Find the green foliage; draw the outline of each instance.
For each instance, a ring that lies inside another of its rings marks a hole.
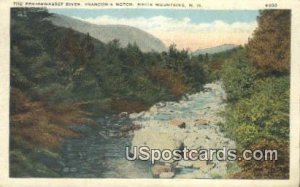
[[[236,60],[238,56],[239,57],[244,56],[245,50],[243,47],[239,46],[239,47],[226,51],[214,54],[208,55],[209,54],[204,55],[200,55],[192,58],[197,59],[196,62],[200,62],[203,68],[202,68],[204,72],[206,82],[211,82],[222,79],[221,78],[221,70],[223,69],[223,65],[228,61]]]
[[[149,106],[154,103],[161,100],[170,100],[179,98],[185,92],[190,92],[200,90],[205,81],[202,65],[195,60],[190,58],[185,50],[180,51],[176,49],[175,45],[170,46],[169,51],[161,54],[154,52],[142,53],[136,44],[129,44],[126,48],[121,48],[117,39],[106,44],[92,38],[87,34],[78,33],[70,28],[61,28],[53,25],[46,19],[52,15],[41,9],[12,9],[12,53],[11,57],[13,74],[12,85],[18,88],[26,89],[29,93],[33,90],[42,97],[47,98],[47,102],[57,103],[64,102],[95,102],[112,98],[131,99],[129,100],[138,101]],[[153,77],[154,72],[152,71],[155,66],[173,76],[165,76],[158,82],[156,81],[157,77]],[[166,86],[160,82],[174,82],[176,76],[181,77],[180,84],[171,86]],[[33,15],[38,16],[32,22]],[[110,113],[109,108],[106,112]]]
[[[46,149],[35,149],[29,144],[22,139],[14,137],[13,138],[10,145],[15,147],[10,152],[10,176],[17,177],[59,177],[58,172],[60,168],[58,164],[55,160],[59,157],[59,155]]]
[[[239,151],[260,145],[259,141],[263,141],[266,145],[274,140],[282,143],[274,143],[275,147],[279,145],[286,144],[281,142],[288,142],[289,136],[289,75],[284,75],[276,76],[272,75],[261,77],[260,71],[249,63],[244,52],[224,63],[220,74],[228,99],[226,109],[224,113],[226,121],[221,127],[228,136],[236,141]],[[239,178],[286,178],[288,175],[288,158],[282,157],[277,166],[268,162],[262,163],[257,161],[249,162],[239,162],[242,171],[232,176]],[[284,155],[288,155],[288,149],[281,147],[277,149]],[[271,147],[266,146],[266,149],[271,149]],[[283,167],[284,172],[280,171]]]
[[[228,93],[240,93],[244,94],[241,98],[241,94],[236,94],[236,98],[233,102],[229,100],[224,114],[226,119],[226,122],[220,126],[227,135],[236,141],[240,150],[247,149],[252,146],[255,146],[255,142],[265,139],[266,144],[272,139],[283,142],[288,142],[289,138],[289,76],[257,78],[251,80],[251,84],[243,89],[240,86],[241,83],[240,78],[245,78],[245,74],[237,72],[239,71],[244,72],[243,68],[234,69],[232,69],[233,74],[230,76],[242,76],[231,80],[229,75],[225,82],[230,80],[235,82],[231,82],[231,86],[237,86],[228,88],[239,90],[237,91]],[[285,178],[288,174],[288,163],[287,158],[282,157],[277,167],[266,162],[265,166],[263,167],[261,162],[251,162],[251,164],[244,162],[239,164],[242,168],[242,172],[238,174],[242,178]],[[283,153],[280,154],[288,155],[288,149],[284,149],[281,147],[277,149]],[[271,149],[271,147],[267,145],[266,149]],[[285,168],[283,173],[280,168]],[[228,87],[224,86],[227,92]],[[273,169],[277,171],[272,173]]]
[[[145,110],[156,102],[164,100],[176,100],[186,93],[200,90],[205,81],[202,65],[195,60],[190,58],[186,50],[178,51],[175,46],[171,46],[169,52],[159,53],[155,52],[143,53],[136,44],[130,44],[124,48],[120,47],[119,42],[115,40],[105,44],[91,37],[88,33],[84,34],[77,32],[72,29],[54,26],[48,19],[51,15],[45,9],[27,8],[13,8],[11,12],[11,100],[10,108],[11,112],[11,153],[11,176],[57,176],[54,170],[38,159],[36,149],[45,148],[56,151],[64,138],[80,136],[68,128],[67,124],[87,124],[91,122],[85,118],[91,111],[94,116],[107,115],[123,111],[134,112]],[[19,146],[20,143],[27,143],[23,146]],[[51,154],[47,156],[51,161]]]
[[[66,137],[74,137],[79,136],[62,125],[79,122],[88,123],[82,119],[83,113],[82,108],[99,116],[123,111],[134,112],[144,110],[156,102],[166,100],[174,100],[180,98],[183,94],[200,90],[205,82],[221,79],[228,97],[226,109],[224,113],[226,120],[222,127],[225,133],[237,142],[239,149],[266,147],[268,142],[277,147],[287,145],[289,134],[289,77],[288,73],[289,65],[289,11],[262,11],[259,20],[259,27],[245,49],[241,47],[236,49],[217,54],[194,57],[190,57],[186,50],[178,50],[174,44],[170,46],[169,51],[161,53],[152,52],[144,53],[133,43],[122,49],[117,39],[105,44],[85,34],[79,33],[73,30],[54,26],[47,18],[52,15],[42,9],[22,9],[16,8],[11,10],[11,87],[14,94],[11,95],[11,164],[11,176],[57,176],[54,169],[42,162],[35,149],[43,147],[54,149]],[[240,164],[242,171],[248,178],[262,176],[261,178],[274,177],[285,178],[288,174],[288,160],[280,160],[279,166],[274,169],[274,165],[269,165],[263,168],[257,163],[252,163],[255,168],[251,170],[251,164]],[[283,148],[279,149],[283,155],[288,155],[288,149]],[[47,159],[55,156],[47,152]],[[280,176],[280,169],[286,173]],[[273,176],[270,168],[276,171]]]
[[[249,149],[253,150],[258,149],[262,150],[267,149],[276,149],[280,158],[276,161],[242,161],[238,162],[241,169],[238,173],[231,175],[236,178],[274,178],[278,179],[283,178],[288,178],[289,174],[289,105],[289,95],[290,85],[289,81],[290,37],[290,11],[282,10],[266,10],[260,12],[258,19],[258,27],[255,31],[246,48],[241,50],[224,63],[221,70],[215,70],[216,74],[219,74],[223,82],[224,88],[228,96],[227,105],[224,114],[226,122],[220,125],[223,130],[228,136],[236,141],[239,150]]]
[[[232,178],[232,176],[239,172],[240,172],[240,168],[237,161],[228,161],[227,164],[227,173],[226,178]]]
[[[283,139],[288,139],[289,135],[289,88],[288,77],[276,78],[272,77],[262,80],[256,81],[254,85],[255,89],[254,93],[250,97],[241,99],[237,102],[228,105],[226,111],[226,123],[224,127],[230,134],[230,136],[234,137],[241,146],[245,147],[259,137],[273,137]]]
[[[274,74],[288,74],[290,65],[290,49],[291,27],[291,10],[264,10],[260,11],[260,15],[257,20],[258,22],[258,26],[249,42],[247,46],[247,51],[250,62],[258,69],[259,73],[263,75]]]
[[[248,63],[246,59],[238,58],[240,59],[237,59],[231,60],[225,63],[222,70],[221,71],[221,79],[223,83],[224,88],[227,94],[228,100],[233,101],[249,96],[253,91],[253,84],[255,79],[256,73],[255,69]]]

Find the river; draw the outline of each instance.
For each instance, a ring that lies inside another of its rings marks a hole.
[[[220,82],[205,85],[205,91],[184,96],[179,102],[161,102],[154,105],[147,111],[125,115],[116,115],[109,117],[97,119],[97,125],[91,126],[85,125],[71,127],[82,134],[82,138],[68,139],[63,144],[61,163],[63,167],[60,174],[64,177],[87,178],[152,178],[151,165],[149,161],[127,161],[125,157],[125,147],[133,145],[138,146],[147,144],[151,148],[176,148],[180,143],[190,148],[219,148],[226,145],[234,149],[235,143],[229,139],[223,136],[216,124],[224,119],[217,114],[225,107],[223,100],[226,96]],[[174,172],[174,177],[179,178],[211,178],[217,174],[222,178],[226,176],[226,164],[216,161],[211,164],[181,162],[177,163]],[[131,124],[142,127],[141,129],[124,133],[120,133],[123,128]],[[177,122],[186,124],[185,129],[176,127]]]

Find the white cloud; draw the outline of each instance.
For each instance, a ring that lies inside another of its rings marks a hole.
[[[219,45],[226,43],[235,44],[245,44],[257,25],[256,21],[250,22],[235,22],[230,24],[223,21],[219,20],[209,23],[195,23],[191,22],[190,18],[186,17],[181,19],[176,19],[168,17],[161,16],[157,16],[149,18],[140,17],[132,18],[118,18],[110,16],[105,15],[94,18],[88,18],[84,19],[76,17],[79,19],[92,23],[100,25],[127,25],[131,26],[136,27],[150,33],[159,38],[164,42],[167,46],[174,43],[180,48],[189,48],[193,50],[203,48]]]

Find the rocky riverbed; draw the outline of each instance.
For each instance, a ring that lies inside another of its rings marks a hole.
[[[223,121],[219,114],[224,108],[223,100],[227,97],[222,88],[220,83],[214,83],[205,85],[205,91],[183,97],[182,101],[176,102],[172,102],[158,103],[152,107],[147,111],[136,114],[130,114],[130,118],[134,124],[138,124],[143,127],[139,130],[135,131],[132,143],[132,147],[134,146],[138,148],[142,146],[147,146],[151,149],[157,149],[162,150],[167,149],[171,150],[185,148],[190,149],[223,149],[224,145],[228,149],[235,149],[235,142],[227,138],[220,132],[219,128],[216,124]],[[224,178],[227,174],[227,161],[218,161],[215,157],[212,161],[202,161],[198,160],[192,161],[162,161],[152,166],[152,172],[155,177],[166,178],[210,178],[215,177]]]
[[[227,148],[235,148],[235,142],[227,138],[220,132],[219,128],[216,124],[223,121],[219,114],[224,108],[223,100],[227,97],[219,82],[215,83],[207,84],[203,92],[193,94],[184,96],[179,102],[161,102],[154,105],[147,111],[136,113],[128,114],[124,112],[118,115],[97,119],[97,126],[74,126],[73,128],[83,134],[83,137],[75,139],[69,139],[65,141],[62,156],[60,162],[62,166],[61,175],[65,177],[128,178],[150,178],[154,177],[165,178],[222,178],[226,177],[228,164],[226,161],[219,161],[215,159],[211,161],[171,161],[165,162],[161,161],[157,162],[153,165],[148,161],[127,161],[125,155],[125,147],[139,146],[147,146],[152,149],[179,149],[184,146],[188,149],[222,149],[224,145]]]

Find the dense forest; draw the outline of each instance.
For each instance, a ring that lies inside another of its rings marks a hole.
[[[219,124],[226,135],[233,139],[237,142],[239,150],[253,148],[278,149],[280,157],[278,162],[267,161],[263,164],[254,161],[248,162],[238,162],[241,171],[232,175],[236,178],[288,178],[289,163],[289,90],[290,34],[290,12],[283,10],[261,11],[258,20],[258,27],[246,46],[233,49],[229,51],[211,55],[192,56],[185,50],[179,50],[172,44],[167,52],[142,52],[136,44],[129,44],[126,48],[121,48],[117,40],[105,44],[89,36],[89,33],[79,33],[70,28],[64,28],[53,25],[48,18],[52,15],[44,9],[15,9],[11,9],[11,90],[10,113],[10,176],[15,177],[58,177],[59,164],[55,163],[61,144],[66,137],[77,137],[82,136],[67,127],[71,124],[94,124],[93,116],[117,114],[121,112],[138,112],[146,109],[156,102],[162,101],[177,100],[185,94],[200,91],[205,83],[221,79],[228,97],[226,109],[222,115],[227,119],[225,123]]]
[[[93,124],[92,117],[96,115],[108,115],[123,112],[140,112],[158,101],[169,100],[176,100],[186,93],[200,90],[205,81],[203,67],[195,58],[191,59],[186,50],[178,51],[175,45],[170,46],[169,51],[161,53],[152,52],[144,53],[134,44],[130,44],[125,48],[121,48],[117,40],[105,44],[90,37],[88,33],[84,34],[76,32],[70,28],[64,28],[55,26],[47,19],[52,15],[43,9],[12,9],[11,38],[11,139],[11,175],[16,176],[22,176],[28,174],[35,176],[43,176],[43,172],[46,167],[35,161],[40,159],[34,158],[38,155],[48,154],[49,150],[56,151],[64,137],[76,137],[80,135],[67,128],[68,124]]]

